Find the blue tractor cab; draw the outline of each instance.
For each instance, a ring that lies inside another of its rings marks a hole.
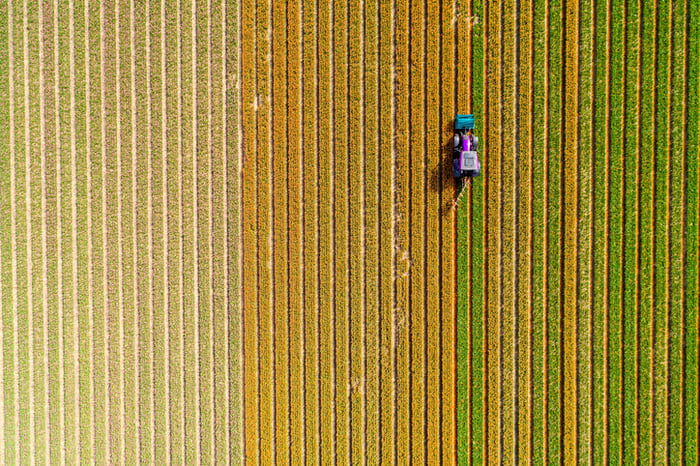
[[[480,172],[480,165],[477,152],[478,148],[478,138],[474,133],[474,116],[471,114],[458,114],[455,118],[455,129],[453,159],[453,174],[456,179],[461,179],[464,183],[467,179],[479,176]]]

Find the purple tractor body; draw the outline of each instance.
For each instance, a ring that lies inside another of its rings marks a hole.
[[[453,160],[453,173],[455,178],[464,180],[479,176],[480,172],[480,164],[477,151],[478,147],[478,137],[473,134],[474,124],[473,115],[458,115],[455,119],[455,130]]]

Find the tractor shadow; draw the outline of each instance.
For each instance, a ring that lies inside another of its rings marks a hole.
[[[439,162],[428,168],[428,187],[431,192],[443,194],[440,206],[440,215],[444,217],[451,216],[455,211],[453,207],[457,194],[457,185],[452,173],[453,159],[453,136],[454,120],[449,120],[442,128],[441,135],[450,135],[443,140],[439,149]]]

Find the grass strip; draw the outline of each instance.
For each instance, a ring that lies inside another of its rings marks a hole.
[[[118,250],[118,276],[119,288],[118,297],[120,313],[119,322],[119,368],[120,415],[124,418],[120,421],[121,439],[121,456],[131,463],[136,461],[138,443],[136,423],[137,396],[127,396],[127,393],[136,393],[133,383],[135,370],[134,358],[133,319],[134,297],[133,280],[133,244],[132,240],[134,227],[132,214],[133,202],[132,155],[135,149],[134,139],[135,129],[132,125],[132,112],[135,103],[132,98],[132,55],[136,50],[131,41],[131,5],[129,1],[122,0],[119,6],[119,39],[118,66],[120,118],[121,163],[117,175],[120,179],[118,183],[118,236],[120,240],[120,246]],[[71,217],[71,181],[71,159],[67,158],[62,165],[65,174],[63,183],[65,187],[62,191],[65,201],[61,202],[65,206],[63,223],[65,244],[63,248],[67,255],[73,253],[70,239]],[[72,322],[73,304],[71,299],[73,286],[72,269],[69,255],[64,262],[66,278],[64,281],[66,301],[71,303],[67,316],[64,333],[68,334]],[[66,362],[69,367],[72,350],[66,352]],[[73,372],[72,367],[68,372],[70,381]],[[66,115],[70,115],[70,111],[66,110]],[[69,158],[72,151],[68,151]]]
[[[439,215],[441,232],[440,245],[441,270],[440,327],[440,391],[441,399],[440,432],[442,459],[450,463],[456,463],[456,357],[455,353],[456,333],[456,314],[455,271],[456,265],[455,244],[456,236],[455,213],[451,208],[451,203],[456,194],[455,181],[452,175],[453,139],[453,121],[456,111],[455,81],[456,77],[454,54],[456,48],[453,21],[453,5],[440,2],[440,47],[440,72],[437,78],[440,84],[439,137],[441,151],[439,162],[441,181],[440,180]]]
[[[319,228],[318,246],[319,250],[319,296],[318,301],[319,323],[319,349],[320,381],[333,381],[333,341],[331,337],[334,329],[332,301],[333,297],[332,238],[332,225],[333,205],[331,188],[332,184],[331,143],[331,67],[330,58],[331,44],[329,4],[320,3],[317,7],[318,23],[318,151],[318,208],[317,212]],[[320,418],[320,462],[326,464],[332,462],[335,455],[333,432],[334,392],[332,383],[319,382],[320,402],[319,412]]]
[[[220,462],[228,459],[231,451],[230,442],[231,419],[238,414],[231,409],[229,386],[230,382],[229,369],[237,355],[229,353],[230,334],[228,305],[231,299],[228,294],[227,223],[237,223],[238,215],[234,214],[230,220],[227,203],[227,176],[226,172],[227,154],[225,149],[227,118],[225,111],[225,98],[226,80],[225,55],[227,50],[225,35],[225,9],[223,3],[211,2],[206,6],[211,9],[208,25],[211,47],[208,53],[210,89],[209,102],[209,123],[211,142],[209,156],[209,188],[206,194],[209,206],[208,234],[212,237],[209,252],[210,307],[211,313],[209,334],[213,340],[208,349],[211,353],[210,371],[211,383],[209,390],[211,410],[210,436],[211,462]]]
[[[563,351],[563,290],[565,285],[562,281],[563,250],[561,242],[563,230],[564,181],[562,160],[558,155],[564,150],[564,142],[562,136],[564,111],[563,78],[563,4],[559,0],[548,2],[548,23],[549,29],[547,61],[547,144],[547,199],[546,204],[547,214],[546,221],[547,253],[547,302],[546,306],[547,318],[547,435],[548,461],[553,462],[563,461],[563,441],[565,422],[562,414],[565,387],[563,385],[564,374]]]
[[[626,83],[625,70],[625,61],[626,57],[625,40],[626,26],[623,20],[625,14],[623,2],[613,2],[611,8],[611,37],[612,45],[609,52],[611,58],[610,93],[610,103],[608,109],[610,113],[610,156],[609,165],[610,169],[609,190],[610,194],[609,213],[609,288],[610,292],[608,313],[609,349],[608,367],[609,403],[609,458],[611,462],[620,462],[623,456],[623,361],[622,329],[623,323],[623,271],[625,265],[623,255],[623,217],[624,189],[623,185],[624,169],[625,87]]]
[[[471,442],[470,459],[472,463],[478,464],[486,459],[486,408],[485,363],[485,322],[486,300],[485,277],[485,245],[486,179],[484,175],[479,182],[472,185],[468,210],[470,267],[468,277],[470,281],[469,286],[470,358],[472,362],[470,369],[470,416],[472,420],[470,436]],[[482,0],[475,0],[471,10],[470,20],[472,25],[472,98],[470,110],[475,116],[477,131],[481,131],[483,142],[487,133],[486,120],[486,89],[485,70],[486,58],[485,53],[487,36],[485,26],[485,19],[476,20],[487,16]],[[481,146],[482,155],[487,154]]]
[[[96,32],[90,36],[90,65],[91,87],[90,91],[91,123],[91,161],[93,196],[92,236],[94,253],[92,266],[94,288],[93,301],[95,307],[93,313],[93,372],[95,409],[94,416],[94,429],[95,455],[107,456],[108,424],[107,400],[108,396],[106,360],[107,362],[107,336],[106,332],[107,296],[105,243],[106,231],[106,180],[104,175],[106,171],[106,105],[104,84],[105,78],[105,26],[102,20],[105,15],[104,5],[93,1],[90,5],[90,30]],[[51,157],[46,160],[47,180],[55,177],[55,160]],[[55,187],[51,188],[51,184],[47,184],[47,205],[54,205]],[[56,277],[57,260],[49,260],[47,273],[49,277]],[[47,244],[47,255],[51,258],[56,258],[56,243],[52,241]],[[47,237],[55,237],[55,221],[47,221]],[[47,71],[46,80],[53,80],[53,66],[49,72],[49,63],[53,64],[52,59],[46,62]],[[53,87],[47,86],[47,104],[53,101]],[[55,127],[48,111],[53,106],[47,106],[47,128]],[[51,301],[58,298],[55,293],[49,293],[49,307],[56,305]],[[55,285],[54,280],[50,280],[48,286],[51,291]],[[52,13],[47,5],[45,9],[45,17]],[[47,41],[46,57],[51,56]],[[52,444],[52,462],[55,457]]]
[[[518,286],[515,297],[515,303],[517,315],[516,327],[517,355],[517,383],[517,447],[516,454],[519,459],[531,460],[534,449],[531,443],[532,435],[533,406],[532,337],[532,270],[533,260],[532,251],[533,239],[532,235],[533,219],[532,215],[533,185],[533,108],[534,104],[533,89],[534,26],[533,21],[533,4],[524,2],[520,4],[520,16],[518,20],[518,49],[517,90],[517,128],[515,134],[517,157],[517,175],[518,185],[516,194],[517,198],[517,280]]]
[[[396,393],[396,350],[394,346],[396,330],[395,325],[396,317],[394,285],[396,278],[396,269],[394,244],[396,236],[394,205],[394,141],[396,136],[393,116],[396,112],[393,81],[394,55],[392,20],[392,0],[380,0],[377,12],[379,16],[378,31],[378,77],[377,126],[378,142],[377,167],[379,181],[378,196],[379,246],[378,262],[379,330],[378,350],[379,406],[379,427],[380,439],[378,461],[388,464],[395,461],[396,434],[394,426],[397,414]]]
[[[425,13],[425,91],[426,104],[425,113],[425,136],[426,146],[423,156],[425,165],[424,180],[426,201],[424,205],[425,213],[424,229],[425,233],[426,313],[425,319],[426,333],[425,347],[426,363],[426,397],[425,401],[426,417],[426,443],[427,463],[435,464],[442,456],[441,443],[442,436],[440,430],[440,417],[441,413],[440,396],[440,263],[441,259],[439,245],[441,228],[439,202],[441,164],[440,155],[440,108],[439,77],[446,70],[442,68],[439,60],[440,48],[439,1],[428,1]]]
[[[351,462],[350,426],[351,392],[350,365],[350,319],[349,296],[350,290],[349,259],[349,219],[350,213],[348,176],[350,148],[349,133],[349,104],[348,93],[349,89],[348,24],[348,4],[342,1],[334,1],[333,6],[333,125],[334,225],[333,264],[334,268],[335,344],[333,357],[335,362],[335,410],[336,420],[335,431],[336,457],[338,462]]]
[[[501,164],[501,225],[500,232],[501,236],[500,283],[501,294],[500,313],[501,326],[500,331],[500,358],[502,462],[514,464],[517,440],[516,419],[517,405],[516,380],[517,336],[516,331],[517,309],[516,296],[519,292],[517,280],[517,229],[516,198],[519,187],[519,181],[517,177],[519,155],[517,145],[516,132],[519,125],[515,90],[519,83],[517,67],[520,59],[516,52],[520,45],[519,30],[516,38],[516,25],[519,20],[519,14],[503,15],[505,11],[516,11],[515,1],[509,0],[501,3],[502,52],[501,67],[502,85],[500,98],[502,135]]]
[[[486,345],[486,416],[487,420],[486,433],[486,445],[489,463],[500,463],[502,452],[501,375],[501,347],[500,343],[501,331],[501,258],[502,252],[500,231],[502,227],[501,202],[502,189],[501,178],[502,138],[500,129],[502,125],[501,117],[503,110],[501,103],[502,70],[500,66],[502,52],[501,9],[493,7],[488,9],[487,22],[488,45],[485,52],[487,56],[486,82],[487,94],[487,107],[485,111],[485,129],[482,140],[486,142],[484,166],[489,168],[485,172],[486,195],[487,201],[485,214],[486,242],[486,326],[485,331]]]
[[[547,126],[548,122],[545,118],[547,105],[546,94],[547,30],[546,3],[542,1],[533,3],[533,113],[532,136],[533,140],[532,185],[532,236],[533,240],[532,253],[532,368],[533,375],[532,386],[533,407],[532,424],[532,443],[541,447],[533,449],[533,462],[546,462],[547,454],[546,443],[548,438],[547,419],[547,379],[548,375],[546,311],[547,301],[547,243],[546,239],[547,209]]]
[[[317,309],[318,305],[318,233],[317,214],[318,192],[317,182],[318,178],[317,154],[318,146],[317,119],[317,69],[316,20],[317,14],[314,1],[303,1],[302,6],[303,21],[302,26],[303,37],[302,76],[303,108],[302,133],[303,141],[303,205],[304,267],[304,317],[304,366],[305,445],[306,461],[316,464],[319,460],[320,427],[319,410],[319,393],[318,350],[319,346]]]
[[[288,175],[287,171],[288,157],[287,149],[288,145],[287,136],[288,125],[287,114],[287,57],[286,53],[287,17],[286,5],[281,2],[273,4],[272,19],[272,139],[273,191],[272,195],[273,211],[273,237],[274,323],[274,339],[273,343],[274,365],[274,421],[275,431],[274,436],[276,461],[290,463],[289,436],[289,389],[288,318],[286,310],[288,299],[288,252],[287,233],[289,222],[287,209],[288,203]]]
[[[11,275],[11,255],[7,239],[7,232],[12,230],[9,224],[9,215],[5,214],[0,221],[0,228],[4,233],[0,239],[0,280],[5,286],[0,285],[0,377],[2,381],[0,389],[0,460],[7,462],[6,452],[10,442],[6,431],[11,431],[9,424],[9,413],[13,410],[5,408],[12,405],[12,399],[7,397],[10,384],[6,382],[8,375],[5,370],[11,360],[11,356],[8,351],[12,346],[6,343],[12,340],[9,333],[9,328],[6,318],[11,315],[8,311],[11,307],[10,295]],[[4,2],[0,7],[0,16],[8,20],[0,23],[0,56],[5,57],[0,63],[0,120],[0,139],[1,149],[6,156],[0,159],[0,166],[3,174],[9,173],[9,161],[13,153],[14,133],[14,120],[14,107],[10,111],[11,83],[14,79],[10,74],[10,70],[14,71],[14,64],[10,65],[10,50],[14,56],[13,31],[11,31],[13,20],[10,16],[11,2]],[[4,212],[9,212],[9,201],[10,193],[8,176],[1,176],[0,181],[0,205]]]
[[[700,85],[700,69],[697,64],[700,56],[700,36],[697,25],[700,18],[700,5],[690,2],[688,6],[688,75],[686,101],[687,116],[685,121],[687,138],[686,187],[686,212],[685,235],[687,239],[685,262],[684,266],[686,271],[685,286],[686,303],[684,317],[685,341],[683,411],[685,425],[683,444],[685,461],[690,464],[698,463],[698,417],[697,413],[698,405],[698,263],[698,226],[700,222],[698,210],[698,163],[700,144],[697,131],[699,118],[698,110]]]
[[[257,210],[257,175],[256,124],[257,92],[255,71],[256,67],[255,54],[256,47],[255,28],[255,1],[241,3],[241,66],[242,110],[243,158],[242,171],[243,209],[243,264],[257,264],[257,236],[256,232]],[[245,459],[256,463],[259,457],[258,450],[258,410],[259,400],[258,395],[257,326],[258,280],[256,267],[250,266],[243,269],[244,322],[244,411],[246,419],[244,428],[245,436]]]
[[[579,3],[568,0],[564,5],[564,69],[564,84],[565,88],[563,113],[564,119],[563,126],[564,134],[562,143],[564,154],[562,173],[563,178],[562,208],[563,221],[562,276],[563,285],[562,320],[562,384],[563,396],[561,408],[563,412],[563,461],[569,463],[576,462],[578,458],[578,426],[577,422],[578,394],[577,361],[578,345],[577,330],[578,316],[578,232],[579,210],[579,181],[578,183],[580,137],[579,132],[579,33]]]
[[[363,54],[361,61],[363,65],[362,91],[363,99],[363,117],[362,136],[364,148],[364,157],[362,163],[362,195],[364,236],[363,240],[364,254],[363,278],[364,282],[363,298],[365,307],[363,344],[365,396],[365,439],[366,445],[365,456],[368,460],[379,461],[380,456],[380,413],[379,356],[381,351],[379,337],[379,284],[378,280],[379,266],[379,166],[380,160],[378,156],[379,144],[378,71],[378,0],[363,0],[364,11]]]
[[[199,391],[197,398],[199,421],[199,458],[206,463],[212,462],[214,458],[214,393],[212,389],[214,380],[213,367],[213,297],[211,265],[213,243],[212,230],[212,198],[210,193],[212,184],[212,140],[213,132],[211,115],[212,97],[211,62],[210,58],[212,42],[211,31],[211,11],[206,0],[197,0],[194,6],[196,17],[195,31],[196,37],[196,49],[194,55],[196,61],[195,86],[196,105],[195,110],[196,119],[197,145],[194,157],[193,177],[196,177],[193,204],[194,215],[195,279],[198,306],[195,310],[196,326],[196,342],[198,379],[195,384]],[[271,281],[268,284],[264,289],[271,290]]]
[[[289,340],[288,344],[290,384],[290,458],[302,458],[304,443],[304,426],[303,343],[303,303],[302,299],[303,281],[302,268],[303,254],[301,172],[302,168],[301,149],[301,76],[300,3],[296,0],[287,3],[287,38],[288,80],[287,84],[288,102],[287,114],[288,166],[288,198],[289,264],[288,268],[289,278]]]
[[[595,136],[594,131],[594,91],[595,81],[593,69],[594,60],[588,58],[594,55],[595,12],[591,0],[583,0],[579,10],[579,54],[577,58],[579,69],[578,87],[580,92],[578,104],[579,118],[578,191],[578,279],[579,283],[577,297],[578,305],[577,346],[577,401],[580,407],[577,411],[576,418],[578,425],[578,448],[577,461],[592,463],[593,443],[593,365],[592,354],[593,318],[592,314],[593,292],[593,204]]]
[[[231,358],[229,362],[229,385],[228,390],[230,438],[229,453],[232,461],[243,462],[243,449],[242,350],[243,346],[242,337],[242,271],[240,265],[242,257],[241,204],[240,168],[242,164],[241,142],[240,99],[240,46],[239,3],[229,3],[223,2],[225,45],[223,52],[225,59],[223,77],[226,85],[224,114],[226,133],[224,160],[227,192],[223,195],[228,202],[227,221],[225,228],[228,244],[227,271],[228,285],[226,309],[230,309],[228,316],[228,351]],[[289,236],[293,236],[290,229]]]
[[[144,42],[144,63],[138,80],[141,92],[146,94],[146,106],[144,118],[145,144],[146,155],[141,162],[141,169],[139,202],[141,206],[138,223],[146,230],[141,230],[140,243],[144,252],[139,258],[140,293],[142,306],[139,318],[140,376],[139,381],[141,394],[140,417],[142,428],[140,437],[141,457],[144,461],[155,462],[157,457],[156,436],[156,421],[159,393],[166,393],[163,379],[165,355],[163,339],[155,335],[164,335],[169,331],[162,316],[164,289],[168,286],[164,277],[162,264],[166,261],[164,219],[165,204],[167,200],[164,191],[163,161],[167,154],[163,128],[165,124],[162,109],[166,99],[162,91],[166,78],[162,70],[163,35],[160,4],[151,0],[145,6],[146,23],[141,26],[140,36]]]
[[[687,136],[686,127],[687,111],[686,92],[677,90],[687,90],[687,12],[685,3],[673,3],[671,9],[672,18],[671,69],[670,123],[671,135],[669,153],[670,158],[669,217],[669,269],[669,291],[670,295],[668,353],[669,374],[668,379],[669,395],[668,399],[669,419],[668,431],[669,439],[667,459],[670,463],[679,464],[684,462],[683,440],[685,428],[683,421],[684,386],[686,382],[683,371],[685,355],[685,331],[684,327],[686,272],[683,264],[687,249],[685,232],[686,214],[686,178]]]
[[[410,411],[411,423],[411,459],[415,462],[425,462],[427,453],[424,444],[427,429],[426,422],[427,415],[425,402],[427,389],[425,380],[427,363],[425,351],[426,333],[425,324],[427,303],[425,298],[426,278],[423,272],[426,263],[424,226],[425,222],[424,207],[427,201],[424,181],[426,168],[424,159],[425,137],[424,59],[424,10],[421,2],[411,2],[409,15],[410,21],[409,32],[410,94],[409,98],[410,118],[409,126],[411,151],[409,156],[411,165],[410,197],[411,207],[410,230],[411,234],[410,247],[411,268],[417,272],[411,274],[411,309],[419,309],[421,312],[411,312],[409,319],[411,354],[409,370],[411,374],[411,407]]]
[[[637,391],[638,369],[637,365],[638,305],[638,233],[639,212],[637,188],[639,184],[637,167],[640,159],[638,130],[640,126],[637,110],[639,106],[637,90],[640,86],[639,75],[639,28],[639,10],[635,4],[627,4],[625,14],[626,21],[625,40],[625,86],[620,92],[624,93],[625,107],[623,112],[624,124],[623,144],[624,153],[623,167],[624,171],[623,230],[623,305],[622,341],[623,347],[622,370],[623,384],[622,399],[623,447],[623,461],[628,463],[636,461],[638,453],[637,448],[638,440]]]
[[[654,202],[655,207],[654,282],[654,318],[653,343],[654,365],[652,372],[654,377],[654,434],[653,438],[655,462],[668,461],[668,394],[669,388],[667,384],[669,370],[668,365],[668,341],[669,295],[668,284],[670,272],[669,267],[669,210],[668,206],[670,185],[669,173],[670,161],[670,135],[671,131],[670,106],[671,83],[670,68],[671,23],[669,2],[664,0],[657,3],[657,22],[656,83],[657,95],[655,111],[655,141],[656,155],[655,159]]]
[[[349,86],[348,90],[349,106],[348,114],[349,146],[348,182],[349,198],[349,274],[350,296],[349,306],[350,320],[350,384],[351,388],[350,407],[350,423],[351,437],[350,442],[351,458],[366,457],[366,444],[365,429],[366,425],[365,408],[367,382],[364,378],[364,337],[365,305],[363,295],[366,288],[364,273],[364,214],[363,159],[365,150],[362,129],[365,122],[363,110],[364,106],[362,85],[364,80],[363,67],[365,61],[363,35],[364,21],[362,3],[356,0],[349,5],[348,36]]]
[[[654,157],[644,156],[639,167],[642,174],[639,187],[640,204],[647,207],[640,210],[640,275],[639,340],[638,345],[639,357],[638,368],[639,374],[638,383],[639,449],[638,458],[644,462],[651,462],[653,442],[653,373],[654,355],[653,351],[654,313],[654,226],[655,211],[653,203],[654,195]],[[642,113],[640,143],[645,150],[655,149],[655,133],[654,129],[656,88],[655,73],[655,5],[646,2],[642,7],[641,80],[642,95],[639,104]]]
[[[456,425],[457,461],[461,464],[469,464],[471,447],[471,418],[470,414],[471,396],[471,371],[470,310],[471,282],[470,278],[471,246],[469,211],[471,207],[471,202],[456,211],[456,273],[455,278],[456,300]],[[458,2],[456,10],[455,53],[456,57],[455,82],[456,104],[455,113],[470,113],[472,106],[473,58],[474,54],[473,45],[476,40],[476,33],[473,37],[471,17],[472,2]],[[452,120],[447,123],[453,125]]]
[[[271,143],[270,139],[272,110],[270,106],[272,92],[270,79],[271,27],[270,19],[272,3],[259,1],[256,5],[256,23],[257,45],[256,52],[257,114],[257,150],[256,154],[257,164],[257,202],[258,210],[257,227],[258,255],[257,262],[259,282],[258,295],[258,354],[260,366],[259,390],[260,404],[259,446],[261,462],[268,464],[274,462],[275,448],[273,427],[272,423],[274,408],[273,394],[274,390],[272,342],[272,311],[271,307],[272,293],[271,209],[272,203]]]
[[[402,0],[396,0],[394,21],[395,67],[393,71],[395,121],[394,136],[394,173],[392,181],[394,185],[394,196],[392,200],[395,211],[393,220],[395,237],[394,252],[394,307],[393,312],[395,356],[395,404],[393,416],[395,424],[395,462],[406,462],[410,461],[410,427],[412,420],[410,416],[411,388],[410,366],[411,362],[411,348],[409,319],[411,311],[411,282],[412,262],[410,254],[411,197],[410,184],[411,178],[409,145],[405,143],[409,136],[410,113],[409,100],[409,2]]]
[[[171,0],[165,7],[165,25],[166,43],[165,69],[166,89],[174,90],[165,94],[166,104],[164,119],[169,112],[177,117],[167,119],[165,141],[167,156],[163,163],[167,164],[166,196],[167,222],[164,226],[167,230],[167,250],[163,247],[169,258],[169,272],[165,278],[167,285],[162,312],[163,325],[168,334],[164,342],[165,369],[162,374],[167,398],[159,404],[164,419],[162,445],[156,455],[174,462],[185,462],[185,429],[184,360],[182,356],[184,349],[184,321],[183,272],[184,268],[183,257],[183,152],[185,117],[182,104],[183,100],[182,76],[185,65],[182,59],[182,35],[184,30],[182,24],[181,3],[176,0]],[[167,27],[175,27],[175,33],[168,33]]]
[[[594,102],[595,112],[594,120],[596,129],[594,171],[594,248],[593,319],[594,325],[593,334],[593,463],[608,461],[608,393],[607,389],[608,367],[608,339],[607,312],[609,301],[609,258],[608,239],[609,217],[608,211],[609,199],[609,148],[608,144],[610,131],[608,104],[609,74],[610,57],[607,52],[610,40],[609,11],[606,4],[596,8],[595,64],[596,82]]]

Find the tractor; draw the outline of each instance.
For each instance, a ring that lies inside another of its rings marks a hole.
[[[480,165],[477,153],[478,145],[478,137],[473,133],[474,127],[474,116],[471,114],[466,115],[458,114],[455,119],[455,129],[453,157],[453,174],[455,178],[462,181],[463,186],[469,180],[480,175]]]

